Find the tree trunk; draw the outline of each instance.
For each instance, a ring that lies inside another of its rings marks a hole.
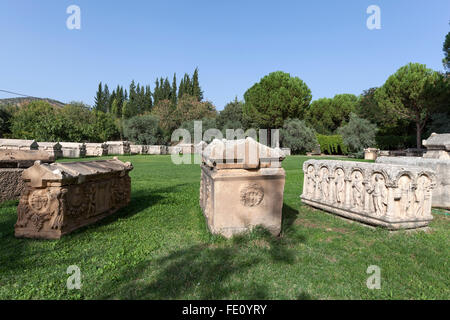
[[[416,124],[416,136],[417,148],[420,149],[422,145],[421,135],[422,129],[422,127],[419,121],[417,121]]]

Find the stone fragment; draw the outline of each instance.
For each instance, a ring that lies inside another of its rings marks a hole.
[[[55,158],[55,159],[63,157],[62,147],[60,143],[56,142],[38,142],[39,150],[47,152],[47,153]]]
[[[93,223],[113,213],[130,202],[131,182],[128,174],[133,168],[130,162],[124,163],[115,158],[114,159],[82,162],[43,164],[38,161],[23,173],[23,179],[25,183],[25,188],[21,196],[17,210],[18,218],[15,227],[15,237],[51,239],[58,239],[62,236],[82,227]]]
[[[426,140],[423,140],[423,145],[427,148],[427,152],[422,156],[425,158],[441,159],[450,160],[450,133],[440,134],[432,133],[430,137]]]
[[[130,153],[135,155],[138,154],[147,154],[148,152],[148,146],[146,145],[130,145]]]
[[[37,142],[34,140],[11,139],[10,139],[0,139],[0,150],[38,150],[39,147]]]
[[[284,153],[286,156],[290,156],[291,154],[291,149],[289,148],[281,148],[281,149]]]
[[[432,193],[436,180],[434,171],[414,166],[393,165],[347,161],[323,160],[309,160],[303,163],[304,180],[301,198],[304,203],[335,214],[367,224],[384,227],[393,230],[426,227],[433,218],[431,214]]]
[[[250,230],[257,226],[263,226],[273,234],[278,235],[281,230],[284,185],[285,181],[285,172],[280,163],[285,157],[283,152],[279,149],[273,149],[258,143],[251,138],[239,140],[214,140],[207,146],[202,155],[200,198],[200,204],[206,219],[209,230],[214,234],[220,234],[227,237]]]
[[[426,158],[412,157],[379,157],[376,161],[376,163],[421,167],[421,168],[435,171],[436,175],[436,186],[433,190],[432,195],[432,207],[450,209],[450,160]]]
[[[20,195],[24,188],[22,177],[23,170],[33,165],[36,160],[39,160],[46,163],[50,163],[54,161],[54,157],[50,156],[47,152],[35,150],[0,150],[0,202],[19,199]]]
[[[86,156],[104,156],[108,155],[108,145],[105,143],[85,143],[86,151]]]
[[[167,154],[167,147],[162,145],[148,145],[147,148],[147,154],[154,155],[158,155]]]

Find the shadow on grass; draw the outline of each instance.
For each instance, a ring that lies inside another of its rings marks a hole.
[[[236,296],[240,299],[270,299],[270,290],[268,284],[274,279],[252,280],[247,278],[246,272],[256,268],[277,268],[277,264],[296,264],[295,253],[292,243],[305,240],[300,237],[275,237],[268,231],[262,228],[255,228],[252,232],[234,237],[219,244],[201,244],[174,251],[161,258],[153,260],[148,260],[128,269],[119,276],[119,282],[105,283],[101,292],[110,292],[98,298],[103,299],[226,299]],[[307,293],[301,293],[298,299],[313,299]],[[116,283],[126,283],[118,288]]]

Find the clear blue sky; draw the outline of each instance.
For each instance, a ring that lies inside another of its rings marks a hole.
[[[245,91],[263,76],[272,71],[281,70],[302,78],[312,91],[313,99],[331,97],[339,93],[359,94],[365,89],[383,84],[387,77],[408,62],[420,62],[435,70],[442,70],[442,46],[445,36],[450,29],[450,0],[417,1],[397,0],[331,0],[287,1],[239,0],[216,1],[210,0],[148,1],[54,0],[50,1],[2,0],[0,4],[0,89],[14,91],[34,96],[53,98],[64,102],[81,101],[92,105],[98,82],[107,83],[111,89],[120,84],[127,87],[132,80],[153,86],[156,77],[162,76],[171,78],[175,71],[179,80],[185,72],[191,73],[198,65],[204,97],[213,102],[219,110],[236,96],[241,99]],[[66,7],[76,3],[81,9],[81,30],[66,29]],[[381,7],[381,30],[368,30],[366,26],[367,8],[371,3]],[[0,92],[0,98],[13,97]]]

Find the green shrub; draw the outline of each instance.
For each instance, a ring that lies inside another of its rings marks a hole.
[[[153,145],[160,144],[162,139],[162,132],[159,126],[159,120],[156,116],[149,114],[144,115],[136,116],[124,121],[123,126],[123,130],[125,138],[137,144],[148,145]]]
[[[364,149],[370,147],[375,147],[375,137],[377,130],[377,126],[369,121],[369,120],[358,117],[355,113],[351,113],[349,121],[346,125],[341,126],[337,131],[342,136],[344,144],[348,146],[348,150],[354,155],[359,158],[363,158],[364,154]]]
[[[377,147],[382,150],[392,150],[403,149],[412,147],[412,148],[416,147],[416,136],[414,135],[405,136],[399,135],[376,135],[375,139]]]
[[[348,152],[347,146],[344,144],[343,139],[341,135],[328,135],[330,136],[318,134],[316,136],[322,152],[326,154],[332,155],[333,154],[347,154]]]
[[[281,141],[281,146],[290,148],[293,154],[303,154],[307,152],[311,151],[317,146],[318,142],[314,130],[306,125],[305,121],[297,119],[287,119],[284,123],[283,127],[280,131]]]

